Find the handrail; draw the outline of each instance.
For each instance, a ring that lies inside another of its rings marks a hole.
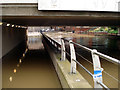
[[[120,61],[116,59],[106,55],[99,52],[96,52],[94,53],[98,55],[102,58],[108,60],[108,61],[113,63],[116,64],[120,64]]]
[[[91,50],[93,49],[90,49],[77,43],[73,42],[70,43],[72,43],[88,51],[89,52],[93,51]]]
[[[76,60],[73,59],[76,63],[84,69],[90,76],[94,77],[94,75],[87,69],[81,64]],[[107,90],[110,90],[104,83],[97,81],[95,81]],[[72,56],[67,53],[69,52],[64,51],[67,55]]]
[[[89,75],[93,77],[94,75],[87,69],[81,64],[77,61],[75,60],[73,61],[77,62],[77,64],[81,66]],[[97,83],[98,83],[103,87],[108,90],[110,90],[104,83],[97,81]]]
[[[90,49],[77,43],[74,42],[70,42],[88,51],[89,52],[93,51],[91,50],[93,49]],[[60,39],[64,39],[62,40],[69,42],[69,40],[62,38]]]
[[[115,64],[120,64],[120,60],[114,58],[107,55],[103,54],[99,52],[95,52],[94,54],[99,55],[101,58],[106,59],[106,60]],[[90,49],[84,46],[74,42],[70,42],[72,43],[88,51],[88,52],[92,52],[92,49]],[[69,40],[63,39],[64,40],[68,42],[69,42]]]
[[[87,73],[93,77],[93,74],[81,64],[76,60],[73,59],[76,63],[82,67]]]
[[[42,33],[41,32],[42,35],[56,43],[60,46],[62,45],[53,39]]]
[[[106,90],[110,90],[106,85],[101,82],[97,81],[97,83],[104,87]]]
[[[65,53],[69,55],[70,56],[71,56],[71,69],[74,70],[69,72],[74,73],[76,72],[76,63],[82,67],[87,73],[93,77],[94,81],[94,88],[100,88],[104,87],[105,89],[110,90],[102,81],[102,72],[103,68],[102,70],[99,59],[99,56],[104,59],[115,64],[120,64],[120,61],[116,59],[106,55],[99,52],[96,51],[98,50],[90,49],[84,46],[77,43],[70,41],[72,40],[66,40],[68,39],[61,38],[61,43],[59,43],[53,39],[49,37],[46,35],[44,35],[52,44],[51,40],[55,43],[61,46],[61,58],[64,57],[62,61],[64,61],[66,57]],[[93,61],[94,70],[94,74],[93,74],[81,64],[76,60],[75,52],[74,47],[72,44],[76,45],[89,52],[91,52]],[[69,53],[65,51],[65,49],[64,42],[62,41],[66,41],[69,42],[71,51],[72,52],[71,55]],[[97,75],[96,73],[97,71]]]

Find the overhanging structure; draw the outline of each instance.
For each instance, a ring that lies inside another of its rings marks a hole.
[[[2,9],[2,14],[1,14],[3,22],[6,22],[14,24],[22,25],[27,26],[48,26],[52,25],[52,26],[69,25],[80,25],[101,26],[119,26],[120,24],[120,13],[118,12],[105,12],[99,11],[101,12],[95,11],[57,11],[59,10],[53,11],[54,10],[46,11],[42,11],[38,10],[38,5],[37,1],[27,3],[27,1],[23,3],[19,1],[19,3],[11,2],[12,3],[3,2],[0,6]]]

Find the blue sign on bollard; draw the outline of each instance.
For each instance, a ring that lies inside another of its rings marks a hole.
[[[96,70],[95,69],[93,78],[96,79],[102,77],[102,70]]]

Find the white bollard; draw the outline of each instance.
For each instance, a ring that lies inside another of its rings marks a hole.
[[[65,48],[65,44],[63,39],[61,39],[61,61],[65,61],[66,57]]]
[[[71,67],[70,72],[74,74],[76,73],[76,62],[73,60],[76,60],[76,56],[74,46],[72,42],[71,44],[72,40],[69,41],[70,47],[71,59]]]
[[[91,53],[92,55],[93,64],[94,72],[93,78],[94,80],[94,86],[95,90],[97,88],[102,88],[100,90],[103,88],[100,84],[97,83],[97,81],[102,82],[102,73],[103,69],[101,67],[99,56],[94,53],[98,51],[94,49],[93,49]]]

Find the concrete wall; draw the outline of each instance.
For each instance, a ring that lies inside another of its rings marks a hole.
[[[2,30],[2,58],[4,56],[10,51],[23,41],[25,40],[26,36],[26,30],[23,28],[15,28],[14,26],[14,28],[10,26],[8,27],[5,25],[3,25]]]
[[[0,61],[2,57],[2,26],[0,24]]]
[[[0,90],[2,89],[2,26],[0,24]]]

